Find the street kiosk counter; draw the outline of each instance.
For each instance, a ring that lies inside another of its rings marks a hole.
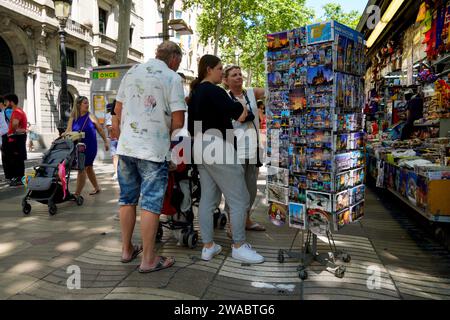
[[[107,113],[106,107],[108,103],[112,103],[116,97],[121,81],[127,72],[134,64],[124,64],[122,65],[113,65],[94,67],[91,71],[91,100],[91,111],[98,119],[101,125],[104,127],[106,111]],[[104,148],[98,148],[98,152],[97,156],[100,160],[109,159],[110,157],[109,152],[104,152]],[[97,135],[97,139],[101,141],[100,135]]]

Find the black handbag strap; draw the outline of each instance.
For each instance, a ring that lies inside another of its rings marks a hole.
[[[81,133],[85,127],[88,119],[89,119],[89,113],[88,113],[86,118],[82,127],[79,131]]]

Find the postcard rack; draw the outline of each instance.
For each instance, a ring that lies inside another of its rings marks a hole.
[[[350,255],[337,251],[331,231],[337,231],[346,225],[358,221],[364,215],[364,146],[365,138],[363,130],[364,84],[362,77],[365,71],[363,35],[333,20],[283,32],[267,35],[267,83],[268,91],[266,104],[267,126],[267,195],[270,206],[269,217],[275,225],[282,225],[288,221],[290,226],[308,232],[301,254],[295,254],[290,250],[280,250],[279,259],[284,261],[284,255],[300,258],[299,275],[303,280],[307,275],[305,268],[314,260],[327,267],[337,276],[343,276],[345,268],[335,265],[335,257],[342,256],[344,261],[350,261]],[[317,253],[317,236],[326,237],[332,251],[324,255]]]

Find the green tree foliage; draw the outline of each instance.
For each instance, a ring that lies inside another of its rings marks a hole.
[[[266,50],[266,34],[294,28],[310,23],[314,17],[314,11],[305,7],[305,0],[295,0],[291,1],[277,0],[185,0],[185,7],[199,6],[203,9],[198,19],[198,26],[197,31],[203,44],[207,44],[211,41],[215,48],[220,48],[220,55],[224,63],[239,63],[247,74],[248,78],[247,85],[260,86],[264,85],[264,54]]]
[[[325,12],[323,20],[333,20],[337,21],[354,29],[356,28],[362,15],[357,11],[353,10],[348,13],[344,12],[341,5],[333,2],[327,4],[322,7]]]

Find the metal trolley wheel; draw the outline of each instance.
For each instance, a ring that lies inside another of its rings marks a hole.
[[[24,203],[22,209],[22,210],[25,215],[29,215],[31,211],[31,205],[28,203]]]

